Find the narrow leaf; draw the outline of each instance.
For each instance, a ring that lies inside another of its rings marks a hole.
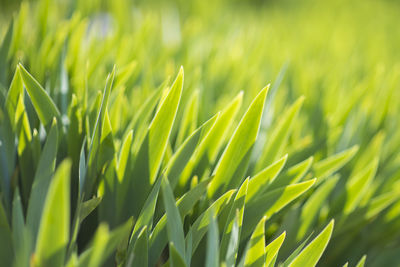
[[[247,267],[253,267],[264,266],[266,260],[265,247],[265,225],[266,217],[263,217],[257,225],[249,241],[247,249],[244,254],[245,255],[245,259],[244,266]]]
[[[180,254],[182,258],[185,258],[185,241],[182,222],[180,214],[178,208],[176,207],[175,200],[172,190],[166,177],[162,179],[161,185],[163,194],[163,198],[167,217],[167,223],[168,235],[169,239],[176,249],[179,254]]]
[[[71,161],[65,161],[60,164],[50,185],[44,205],[36,246],[35,259],[35,263],[40,266],[58,266],[63,264],[67,245],[69,240],[70,220],[70,173]]]
[[[337,182],[340,176],[336,176],[329,178],[308,198],[303,207],[301,211],[300,219],[301,221],[301,225],[297,232],[297,240],[301,240],[305,236],[315,220],[317,216],[318,212],[325,202],[325,201],[333,189]]]
[[[235,186],[233,176],[239,164],[242,160],[249,152],[255,141],[258,133],[266,95],[269,87],[267,86],[255,98],[241,120],[222,155],[220,160],[214,170],[215,177],[213,179],[209,187],[208,194],[209,198],[214,198],[220,191],[222,189],[226,190],[231,189]]]
[[[197,247],[207,231],[208,227],[210,223],[211,210],[213,210],[217,215],[219,212],[226,203],[228,203],[233,194],[234,194],[235,190],[230,190],[224,194],[218,199],[214,202],[212,204],[209,208],[200,215],[192,225],[193,237],[193,247],[192,245],[193,250],[192,254],[194,253],[197,248]]]
[[[127,266],[148,266],[148,239],[147,226],[144,226],[139,234],[137,239],[133,248],[133,252],[132,256],[133,260],[128,260]]]
[[[55,119],[47,137],[45,145],[39,161],[39,163],[35,174],[34,181],[32,186],[30,198],[28,203],[27,218],[27,226],[30,230],[33,236],[33,241],[35,241],[39,229],[39,225],[46,202],[49,187],[53,176],[56,163],[56,159],[58,148],[58,128]]]
[[[58,119],[60,118],[60,113],[58,109],[46,91],[42,87],[20,63],[18,66],[21,71],[21,76],[31,100],[40,120],[47,130],[49,129],[52,121],[54,117]]]
[[[249,179],[246,179],[238,190],[233,203],[232,208],[231,208],[227,219],[225,225],[220,247],[221,258],[227,254],[229,244],[231,237],[231,233],[236,216],[240,216],[237,219],[239,235],[240,237],[241,230],[242,228],[243,216],[245,208],[245,204],[246,200],[249,181]],[[234,257],[236,258],[236,254]]]
[[[344,151],[329,157],[325,159],[314,164],[313,168],[314,174],[314,176],[320,179],[324,178],[332,174],[343,166],[354,157],[354,156],[357,152],[359,148],[356,144],[355,146]]]
[[[173,267],[185,267],[187,266],[184,259],[175,247],[173,243],[171,241],[169,245],[170,261],[170,266]]]
[[[365,254],[359,261],[355,267],[364,267],[366,259],[367,256]]]
[[[315,183],[316,179],[313,179],[308,181],[276,189],[263,195],[253,202],[249,203],[245,209],[243,225],[243,234],[241,239],[248,237],[251,233],[252,230],[263,216],[269,218],[291,202],[305,192]]]
[[[166,215],[164,215],[158,222],[153,231],[150,237],[149,243],[150,251],[150,256],[149,260],[150,266],[153,266],[157,260],[160,256],[163,249],[168,243],[168,238],[166,226]],[[194,206],[206,190],[209,180],[205,180],[200,183],[185,194],[178,200],[176,204],[178,208],[182,218],[191,211]],[[189,241],[186,239],[186,243]]]
[[[239,212],[237,209],[235,218],[233,224],[227,250],[225,260],[226,267],[234,267],[236,262],[237,257],[237,253],[239,245],[239,220],[240,214],[239,216]]]
[[[149,172],[150,176],[149,179],[151,184],[153,184],[156,178],[158,170],[160,166],[163,156],[165,152],[176,114],[180,100],[183,86],[183,68],[181,68],[177,77],[173,84],[171,89],[161,104],[149,127]]]
[[[297,267],[308,266],[312,267],[316,265],[323,253],[331,237],[334,225],[333,219],[318,236],[305,248],[301,252],[289,265],[291,267]]]
[[[287,155],[286,155],[274,163],[270,165],[258,173],[253,177],[250,179],[249,184],[248,190],[246,198],[247,198],[246,202],[247,201],[260,195],[266,190],[269,184],[273,182],[284,166],[286,162],[287,158]]]
[[[219,237],[218,226],[216,218],[216,214],[212,215],[211,216],[211,221],[209,225],[209,228],[207,238],[207,247],[206,258],[205,267],[218,267],[219,265]]]
[[[282,234],[270,243],[265,247],[266,258],[265,265],[267,267],[273,266],[274,258],[275,260],[281,247],[283,243],[286,236],[286,232],[283,232]]]

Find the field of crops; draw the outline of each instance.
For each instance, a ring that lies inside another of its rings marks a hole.
[[[393,0],[318,1],[314,0],[171,0],[52,0],[20,1],[0,0],[0,266],[29,267],[165,266],[178,267],[190,266],[225,267],[400,266],[400,2]]]

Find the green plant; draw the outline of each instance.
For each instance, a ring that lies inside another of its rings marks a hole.
[[[32,4],[24,2],[10,24],[1,25],[4,36],[0,49],[0,162],[1,166],[0,239],[0,261],[5,266],[303,266],[350,264],[362,267],[366,261],[373,266],[398,264],[400,217],[399,149],[400,145],[399,116],[398,66],[395,59],[381,51],[380,58],[391,70],[381,68],[374,60],[376,45],[373,41],[360,48],[361,56],[353,55],[351,49],[334,42],[328,47],[333,54],[325,66],[292,54],[290,63],[284,64],[280,53],[266,52],[258,47],[240,56],[241,49],[264,43],[263,33],[279,34],[262,22],[256,22],[253,15],[270,9],[254,11],[253,3],[243,3],[239,36],[221,40],[222,32],[233,27],[223,23],[210,30],[223,9],[232,22],[238,13],[228,1],[215,1],[210,9],[201,1],[171,4],[162,15],[153,12],[154,4],[139,4],[132,18],[129,1],[119,0],[109,6],[93,1],[53,3],[44,0]],[[312,26],[320,33],[297,47],[290,46],[286,48],[304,54],[315,49],[314,45],[325,38],[322,32],[330,20]],[[343,83],[330,76],[331,63],[337,63],[334,73],[341,74],[344,58],[351,55],[355,58]],[[369,33],[375,29],[385,29],[382,33],[388,44],[398,41],[379,22],[367,30],[361,23],[353,28]],[[259,90],[268,63],[278,70],[274,83]],[[320,19],[321,15],[309,15],[300,10],[292,13],[308,24]],[[177,9],[185,21],[181,39],[175,35]],[[176,71],[177,61],[184,64],[173,81],[169,77]],[[271,20],[279,25],[281,17],[272,13]],[[280,44],[270,44],[272,51],[281,51]],[[375,4],[375,8],[389,9],[389,4]],[[344,15],[340,29],[344,29],[349,18]],[[360,20],[365,21],[368,13],[359,13]],[[392,22],[395,18],[388,15],[383,21]],[[362,68],[376,66],[376,72]],[[245,26],[255,29],[248,33]]]

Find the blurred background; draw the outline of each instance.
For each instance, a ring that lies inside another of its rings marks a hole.
[[[199,108],[196,116],[198,125],[226,106],[227,102],[240,92],[244,91],[243,111],[264,86],[271,84],[259,140],[263,142],[286,108],[304,94],[306,100],[288,142],[289,166],[313,155],[317,161],[356,144],[361,145],[360,154],[370,149],[368,145],[374,137],[384,135],[381,162],[377,175],[377,193],[383,193],[399,183],[394,183],[400,175],[398,168],[400,160],[397,150],[400,146],[399,116],[400,110],[399,76],[400,72],[400,0],[331,0],[327,1],[307,0],[211,0],[178,0],[172,1],[138,0],[134,1],[124,0],[30,1],[0,0],[0,40],[4,39],[12,18],[14,31],[8,62],[0,62],[0,87],[7,88],[10,82],[17,63],[21,61],[47,90],[65,114],[66,105],[58,90],[66,77],[69,89],[68,100],[74,92],[79,99],[84,97],[83,88],[87,86],[90,91],[102,90],[106,75],[115,64],[119,70],[133,69],[126,81],[126,99],[110,114],[131,114],[167,77],[174,77],[182,64],[185,70],[184,103],[199,91]],[[355,261],[367,252],[369,262],[375,266],[395,266],[390,264],[399,254],[399,215],[394,219],[370,225],[356,233],[358,244],[347,243],[339,238],[331,242],[321,264],[329,262],[333,267],[344,263],[341,259]],[[121,138],[129,121],[111,116],[114,136]],[[95,102],[96,93],[89,94],[89,103]],[[376,230],[385,224],[385,233]],[[178,117],[182,115],[185,107],[181,106]],[[377,243],[386,245],[377,248]]]
[[[328,129],[345,132],[347,123],[351,128],[335,146],[325,145],[324,153],[339,151],[355,143],[362,144],[369,141],[380,129],[387,128],[389,133],[394,133],[398,120],[397,112],[398,80],[400,69],[400,29],[398,25],[400,14],[400,2],[392,0],[336,0],[328,1],[306,0],[232,0],[194,1],[138,0],[78,0],[74,1],[58,0],[28,1],[24,2],[1,0],[0,37],[4,36],[12,17],[16,34],[11,44],[13,57],[1,75],[4,88],[8,85],[17,63],[21,61],[42,84],[48,83],[49,89],[58,83],[54,73],[61,65],[65,65],[72,93],[83,86],[86,78],[90,90],[101,90],[106,75],[115,63],[120,69],[134,63],[135,71],[127,83],[127,88],[142,88],[128,91],[136,105],[168,77],[174,76],[180,65],[184,66],[186,72],[184,99],[190,98],[194,91],[200,91],[200,105],[198,121],[202,122],[225,106],[227,102],[241,91],[245,91],[243,109],[265,85],[272,84],[263,126],[267,128],[278,114],[303,94],[306,98],[301,122],[313,124],[311,128],[299,127],[297,136],[311,136],[317,151],[326,144]]]

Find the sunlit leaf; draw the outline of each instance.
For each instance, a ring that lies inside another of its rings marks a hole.
[[[302,250],[300,254],[290,263],[289,267],[304,266],[315,266],[318,262],[324,251],[329,241],[333,231],[334,221],[332,220],[322,231],[314,240],[312,240],[310,244]]]
[[[63,264],[65,257],[66,248],[69,238],[70,206],[70,169],[71,165],[70,161],[64,161],[58,168],[52,181],[49,187],[44,206],[36,244],[36,249],[34,262],[39,266],[56,266]]]
[[[255,98],[240,122],[223,153],[214,171],[215,176],[211,182],[208,192],[209,197],[214,197],[222,189],[231,189],[238,185],[238,180],[242,177],[233,177],[234,174],[241,161],[249,152],[254,143],[258,133],[265,99],[269,87],[265,87]]]

